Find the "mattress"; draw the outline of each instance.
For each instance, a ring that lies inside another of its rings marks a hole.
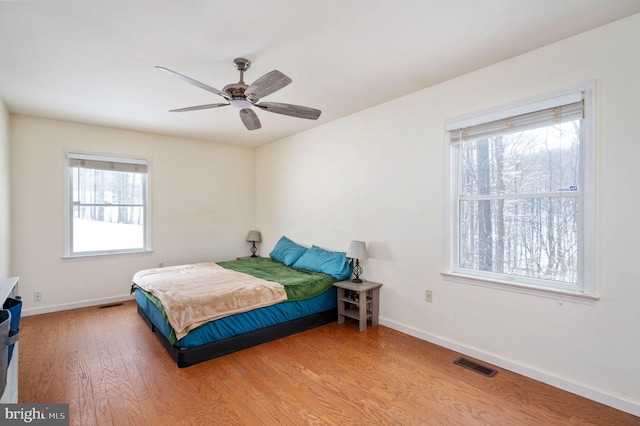
[[[334,310],[337,306],[337,296],[335,287],[331,287],[322,293],[309,299],[298,301],[288,301],[242,313],[236,314],[207,323],[197,328],[181,339],[176,340],[175,335],[165,316],[153,301],[153,296],[140,289],[135,289],[135,295],[138,306],[143,310],[154,325],[159,333],[175,346],[182,349],[187,349],[197,347],[207,343],[218,341],[290,321],[317,313]]]
[[[231,315],[206,323],[191,331],[184,337],[177,339],[161,303],[155,296],[140,288],[134,284],[133,288],[139,308],[143,311],[159,332],[174,346],[185,349],[197,347],[207,343],[218,341],[319,313],[336,309],[336,290],[332,285],[337,279],[326,274],[296,269],[268,258],[255,258],[218,263],[225,268],[270,281],[276,282],[283,285],[287,294],[287,301]]]

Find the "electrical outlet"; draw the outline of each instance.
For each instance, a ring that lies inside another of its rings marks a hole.
[[[42,296],[41,292],[37,291],[39,292],[34,292],[34,302],[40,302],[42,298]]]
[[[425,290],[425,301],[431,303],[433,300],[433,295],[431,290]]]
[[[163,262],[159,262],[158,266],[159,268],[163,268],[165,267],[165,263]]]

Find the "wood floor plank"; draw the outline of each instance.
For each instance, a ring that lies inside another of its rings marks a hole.
[[[452,364],[460,354],[381,326],[359,333],[356,322],[334,323],[182,369],[177,368],[161,344],[138,315],[133,301],[103,309],[93,307],[22,318],[20,344],[19,401],[34,403],[66,402],[70,404],[70,424],[75,425],[261,425],[281,424],[354,425],[425,425],[640,425],[640,418],[501,369],[492,379]]]

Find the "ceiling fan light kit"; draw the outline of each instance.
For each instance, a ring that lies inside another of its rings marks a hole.
[[[235,58],[234,63],[240,74],[239,82],[226,85],[220,90],[164,67],[158,66],[155,67],[191,84],[225,98],[228,103],[215,103],[170,110],[170,112],[183,112],[222,107],[231,105],[239,109],[241,120],[248,130],[255,130],[261,128],[261,123],[253,108],[254,107],[270,112],[294,117],[315,120],[320,116],[321,111],[314,108],[284,103],[266,102],[259,102],[261,98],[269,95],[283,88],[293,81],[279,70],[274,70],[259,78],[250,85],[244,83],[244,72],[249,69],[251,62],[244,58]]]
[[[233,106],[240,109],[253,107],[252,106],[254,105],[249,101],[244,99],[234,99],[230,100],[231,107],[232,106]]]

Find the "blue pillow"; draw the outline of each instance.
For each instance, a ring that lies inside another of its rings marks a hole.
[[[351,276],[352,268],[348,261],[345,252],[336,252],[328,251],[314,245],[304,253],[293,265],[294,268],[304,269],[308,271],[324,273],[330,275],[339,280],[346,280]]]
[[[291,240],[284,236],[283,235],[269,255],[271,258],[288,266],[292,265],[307,251],[306,247],[297,244]]]

